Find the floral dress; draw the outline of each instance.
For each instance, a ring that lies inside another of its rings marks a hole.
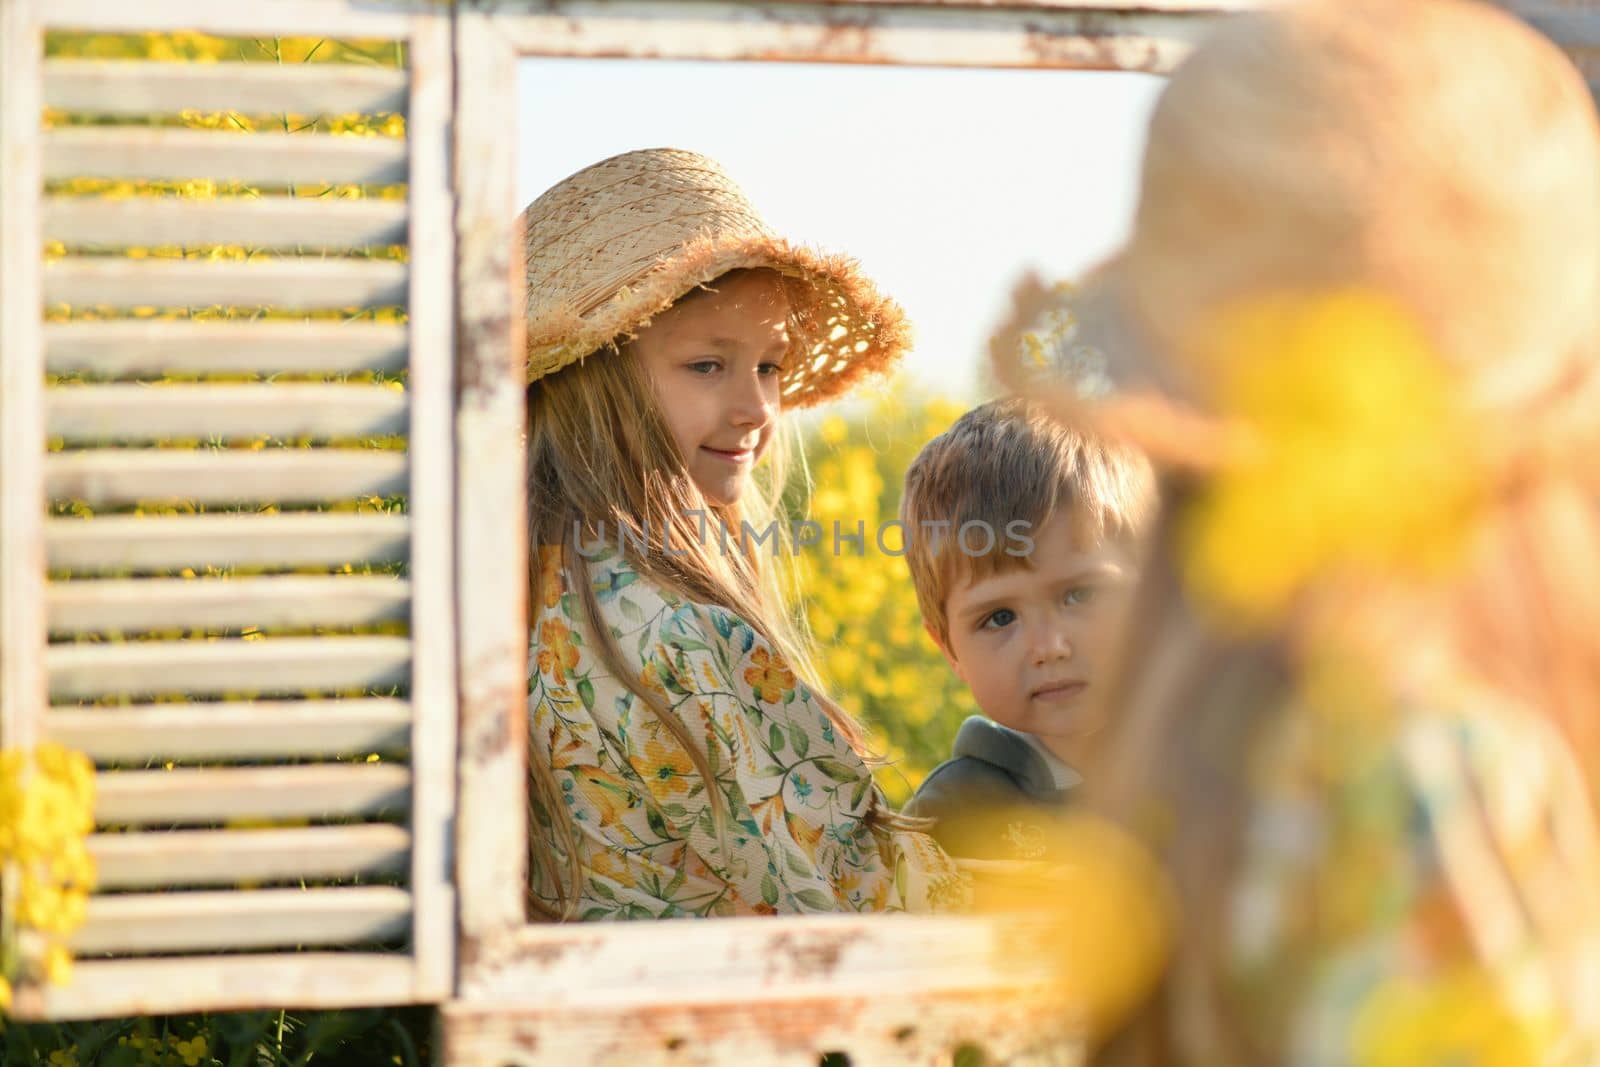
[[[1228,888],[1220,991],[1202,969],[1178,963],[1170,973],[1165,1011],[1182,1051],[1175,1061],[1194,1067],[1235,1067],[1242,1049],[1255,1049],[1254,1061],[1321,1067],[1356,1064],[1428,1067],[1600,1064],[1600,854],[1589,797],[1568,745],[1545,719],[1463,686],[1433,696],[1431,707],[1401,706],[1387,713],[1302,708],[1266,737],[1250,762],[1251,803],[1237,876]]]
[[[577,831],[582,877],[577,914],[582,920],[838,912],[959,910],[969,898],[968,880],[928,836],[873,826],[866,817],[873,804],[888,809],[865,764],[766,640],[739,617],[719,607],[691,602],[643,577],[614,549],[586,564],[602,616],[636,681],[665,699],[701,750],[727,815],[726,834],[718,833],[705,783],[687,752],[644,703],[605,670],[555,546],[540,548],[542,602],[538,604],[530,663],[529,725],[536,754],[553,768],[567,814]],[[534,891],[554,905],[554,886],[544,883]]]

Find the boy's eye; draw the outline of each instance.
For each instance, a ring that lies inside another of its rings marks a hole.
[[[1066,595],[1066,602],[1070,605],[1081,605],[1090,603],[1094,598],[1096,591],[1092,586],[1070,588]]]
[[[768,376],[777,375],[781,375],[784,369],[782,364],[769,362],[762,363],[758,369],[761,374]]]
[[[1015,613],[1009,609],[1001,608],[990,614],[981,624],[981,628],[1003,628],[1015,619]]]

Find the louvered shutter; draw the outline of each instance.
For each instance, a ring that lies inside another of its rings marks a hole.
[[[449,849],[454,783],[452,228],[447,141],[452,84],[449,9],[301,1],[92,3],[88,0],[3,0],[3,391],[0,395],[0,728],[9,747],[59,740],[95,761],[98,885],[72,947],[78,962],[70,985],[19,988],[17,1015],[52,1018],[278,1005],[331,1006],[441,999],[452,987],[454,919]],[[178,63],[45,58],[44,33],[51,28],[115,32],[190,30],[229,35],[386,39],[405,45],[405,69],[348,64]],[[403,113],[405,137],[189,129],[156,120],[188,109],[256,115]],[[116,199],[60,191],[64,179],[237,181],[262,191],[255,197]],[[247,246],[246,261],[129,257],[118,250],[167,246]],[[289,196],[298,182],[405,187],[402,200]],[[41,127],[42,108],[102,117],[97,124]],[[158,309],[239,308],[211,318]]]

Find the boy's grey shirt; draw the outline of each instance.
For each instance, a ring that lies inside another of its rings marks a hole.
[[[1018,854],[1027,850],[1008,829],[1015,821],[1036,821],[1013,818],[1019,814],[1047,818],[1062,811],[1081,785],[1082,779],[1074,773],[1060,786],[1049,764],[1027,735],[980,716],[969,716],[958,730],[951,758],[932,770],[903,810],[905,814],[938,820],[929,832],[950,854],[971,858],[1000,859],[1036,858]]]

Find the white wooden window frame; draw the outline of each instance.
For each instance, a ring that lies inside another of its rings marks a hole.
[[[977,918],[849,916],[579,925],[529,924],[524,907],[527,823],[520,802],[526,787],[525,592],[503,578],[527,562],[520,436],[523,420],[521,246],[506,222],[516,216],[515,177],[519,149],[514,137],[517,59],[530,56],[797,62],[1168,72],[1218,14],[1255,5],[1253,0],[906,2],[898,0],[756,4],[722,0],[525,0],[462,4],[456,16],[456,165],[459,326],[458,515],[462,722],[457,873],[462,927],[460,984],[455,1000],[443,1007],[443,1038],[450,1063],[815,1063],[823,1050],[845,1050],[853,1063],[945,1062],[964,1043],[979,1046],[998,1063],[1029,1056],[1071,1057],[1071,1020],[1038,967],[1023,964],[1026,927]]]

